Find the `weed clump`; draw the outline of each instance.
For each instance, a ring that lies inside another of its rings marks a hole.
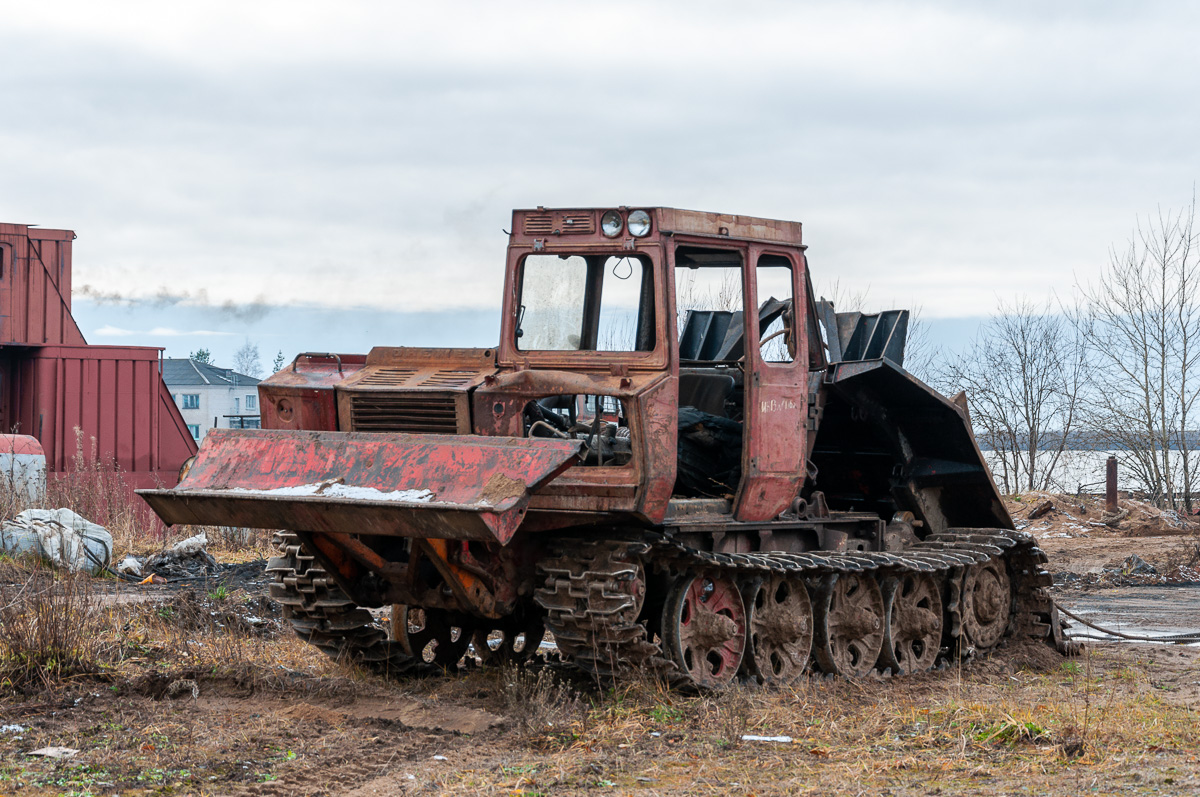
[[[506,670],[503,698],[505,712],[520,735],[526,737],[541,737],[560,734],[585,717],[587,708],[579,693],[563,682],[555,678],[551,670],[543,669],[532,672],[517,667]]]
[[[105,643],[103,613],[87,576],[75,574],[59,574],[37,567],[23,579],[10,583],[0,583],[0,689],[27,692],[40,687],[48,688],[69,676],[100,673]]]

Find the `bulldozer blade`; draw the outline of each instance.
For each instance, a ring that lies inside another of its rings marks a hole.
[[[167,524],[211,525],[320,532],[508,542],[523,519],[531,492],[572,466],[581,448],[577,441],[450,435],[211,429],[192,464],[177,488],[136,491]]]

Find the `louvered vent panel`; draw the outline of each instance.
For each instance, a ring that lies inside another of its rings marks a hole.
[[[399,386],[404,384],[416,373],[415,369],[397,368],[380,368],[372,370],[357,383],[362,386]]]
[[[563,215],[560,228],[562,234],[591,234],[595,232],[594,221],[594,216],[590,213],[578,213],[572,214],[568,213]]]
[[[445,370],[437,372],[420,383],[422,387],[456,388],[467,385],[477,374],[477,370]]]
[[[524,233],[528,235],[550,235],[554,228],[553,219],[550,214],[540,214],[538,215],[526,215],[524,221]]]
[[[458,433],[458,426],[455,399],[451,396],[416,393],[400,394],[356,394],[351,397],[351,422],[353,431],[452,434]]]

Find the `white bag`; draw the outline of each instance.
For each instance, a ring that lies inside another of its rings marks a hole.
[[[97,575],[111,564],[113,538],[104,527],[87,520],[67,508],[53,510],[43,509],[26,510],[0,526],[0,547],[14,555],[37,553],[57,566]]]

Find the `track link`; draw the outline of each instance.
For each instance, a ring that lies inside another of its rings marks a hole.
[[[303,546],[297,534],[279,531],[272,540],[279,554],[268,561],[267,572],[274,578],[269,595],[283,606],[284,615],[298,635],[333,658],[389,673],[403,672],[416,666],[414,660],[375,623],[371,614],[353,602]]]
[[[660,669],[667,665],[656,645],[648,640],[647,626],[637,620],[643,608],[645,575],[642,559],[653,549],[649,541],[592,541],[568,540],[555,547],[550,557],[539,563],[539,570],[546,579],[545,586],[536,592],[536,601],[547,612],[546,625],[552,630],[557,645],[563,656],[594,675],[603,676],[650,667]]]

